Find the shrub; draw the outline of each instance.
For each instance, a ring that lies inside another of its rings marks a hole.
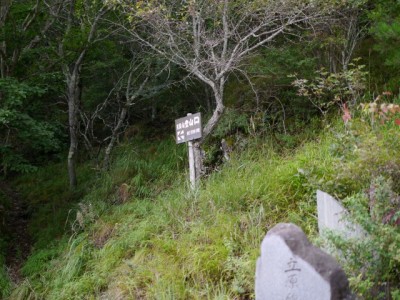
[[[358,193],[345,199],[344,202],[351,212],[351,219],[362,226],[367,234],[365,238],[358,240],[346,240],[339,236],[332,234],[329,235],[330,241],[339,251],[340,255],[339,259],[347,272],[351,286],[358,295],[364,299],[399,299],[400,291],[400,197],[391,190],[391,180],[380,176],[373,180],[370,188],[367,193]]]

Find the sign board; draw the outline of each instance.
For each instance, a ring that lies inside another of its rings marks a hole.
[[[191,115],[175,120],[176,138],[176,143],[178,144],[193,140],[198,139],[202,137],[201,113],[198,113]]]

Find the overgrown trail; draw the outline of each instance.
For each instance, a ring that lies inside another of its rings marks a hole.
[[[28,227],[29,217],[28,208],[26,202],[20,197],[19,193],[14,190],[5,182],[0,181],[0,188],[5,195],[10,199],[11,203],[10,209],[6,213],[5,223],[6,232],[8,239],[6,254],[6,264],[10,278],[15,283],[19,283],[22,279],[20,271],[22,266],[29,254],[31,249],[32,240],[28,232]]]

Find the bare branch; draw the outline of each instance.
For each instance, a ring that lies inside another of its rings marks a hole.
[[[249,80],[241,64],[250,54],[259,48],[273,42],[277,37],[301,28],[312,28],[312,23],[320,18],[323,10],[317,7],[318,1],[311,1],[282,0],[267,1],[199,0],[192,1],[178,0],[171,0],[167,2],[162,0],[146,0],[138,2],[134,6],[130,0],[119,0],[118,5],[125,13],[129,20],[123,27],[149,51],[177,65],[188,72],[190,76],[196,77],[210,87],[214,95],[216,106],[211,117],[204,126],[203,133],[203,138],[195,143],[195,148],[200,146],[218,123],[224,112],[224,89],[226,81],[230,74],[234,72],[240,72]]]

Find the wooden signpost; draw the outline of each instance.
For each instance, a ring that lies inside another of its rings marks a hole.
[[[193,140],[198,139],[202,137],[201,113],[189,114],[185,117],[175,120],[176,140],[177,144],[188,142],[189,164],[189,175],[191,188],[194,190],[196,186],[196,179],[195,160],[193,146]]]

